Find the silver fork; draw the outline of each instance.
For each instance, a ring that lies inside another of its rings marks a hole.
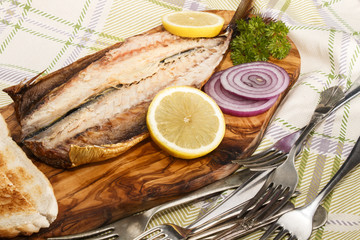
[[[160,225],[146,231],[135,238],[134,240],[138,240],[148,236],[156,232],[156,237],[164,237],[164,239],[171,237],[170,239],[180,239],[191,234],[196,233],[214,225],[219,222],[225,220],[221,218],[240,206],[244,206],[245,202],[252,198],[255,194],[260,188],[264,181],[266,174],[261,172],[255,172],[251,177],[241,185],[219,204],[204,215],[200,218],[195,221],[185,228],[180,227],[173,224],[164,226]],[[165,234],[163,233],[162,228],[164,228]],[[155,239],[154,235],[153,237],[149,239]],[[216,219],[216,221],[212,220]]]
[[[195,234],[188,238],[190,240],[209,239],[213,240],[217,239],[224,240],[238,239],[247,235],[248,234],[266,227],[277,220],[281,216],[286,213],[294,209],[294,205],[289,201],[285,205],[284,207],[280,209],[277,213],[268,218],[250,225],[244,226],[237,218],[226,222],[209,229],[199,234]],[[319,206],[314,216],[312,226],[314,230],[319,228],[325,224],[327,220],[327,211],[321,206]]]
[[[258,193],[252,199],[238,216],[244,218],[244,222],[254,218],[254,221],[261,216],[263,217],[279,210],[285,203],[287,198],[289,199],[297,184],[298,178],[297,172],[295,168],[295,159],[296,155],[301,149],[303,143],[306,139],[308,135],[321,121],[345,104],[360,94],[360,76],[354,82],[350,89],[344,94],[340,87],[332,87],[322,92],[320,97],[320,101],[316,108],[314,113],[308,125],[304,128],[287,155],[285,160],[270,173],[265,183]],[[270,204],[263,210],[265,211],[257,212],[257,210],[268,200],[270,199],[278,204]],[[245,214],[250,207],[254,209],[245,215]],[[276,201],[281,196],[284,201]],[[265,169],[270,169],[267,165]]]
[[[142,234],[133,240],[139,240],[144,239],[151,240],[155,239],[160,240],[168,239],[175,240],[189,239],[190,240],[206,239],[211,238],[222,239],[222,237],[218,238],[217,234],[228,230],[233,228],[237,223],[239,221],[237,217],[236,211],[234,212],[225,212],[220,216],[218,216],[214,219],[210,219],[208,220],[214,223],[209,226],[207,226],[200,231],[196,231],[200,228],[189,228],[192,224],[187,227],[183,227],[170,223],[162,224],[154,227],[146,231]],[[251,225],[236,231],[237,236],[243,236],[247,234],[252,232],[272,223],[282,215],[294,209],[294,205],[290,202],[287,203],[279,212],[267,219],[263,219],[263,221],[257,222]],[[314,219],[314,229],[318,228],[326,223],[327,216],[327,212],[320,206]],[[296,191],[294,197],[299,195],[300,193]]]
[[[317,196],[313,201],[304,207],[296,209],[285,214],[280,217],[263,235],[260,240],[264,240],[268,238],[276,229],[280,227],[280,231],[274,239],[280,239],[287,235],[291,235],[289,239],[306,240],[311,236],[312,230],[312,220],[314,215],[317,208],[328,194],[329,194],[336,185],[345,176],[360,163],[360,136],[356,143],[349,156],[338,171]]]
[[[161,240],[169,240],[184,239],[188,235],[191,230],[192,229],[187,229],[171,223],[167,223],[169,224],[162,224],[150,229],[134,239],[135,240],[140,240],[144,239],[149,240],[156,240],[154,239]]]
[[[203,233],[223,222],[231,221],[233,219],[237,220],[236,208],[234,213],[231,211],[227,211],[223,212],[219,215],[218,215],[213,218],[207,218],[207,222],[199,226],[193,227],[195,223],[199,221],[198,219],[187,227],[182,227],[172,223],[169,223],[158,225],[146,231],[133,239],[136,240],[146,239],[149,240],[154,239],[161,240],[166,239],[177,240],[186,239],[189,237],[195,236],[201,234],[201,237],[208,237],[208,235]],[[290,204],[284,208],[282,212],[284,213],[290,210],[294,205]],[[236,207],[240,208],[245,204],[240,204]],[[295,196],[299,195],[299,192],[295,192]],[[198,237],[193,239],[199,239]],[[215,233],[211,233],[212,235]]]
[[[344,94],[340,87],[332,87],[323,91],[320,96],[320,101],[316,108],[308,125],[303,130],[293,146],[292,147],[285,161],[280,165],[272,170],[269,174],[263,186],[259,191],[248,203],[241,212],[238,217],[243,218],[243,222],[256,221],[261,218],[263,219],[277,211],[288,201],[294,192],[298,182],[298,175],[295,166],[295,158],[297,153],[301,148],[303,143],[309,134],[331,111],[340,99],[343,99]],[[270,202],[265,207],[263,207],[265,202]],[[252,211],[248,211],[251,207]],[[261,211],[258,210],[262,207]]]
[[[288,155],[291,148],[299,137],[303,130],[301,129],[288,135],[282,138],[275,143],[271,146],[263,151],[262,151],[247,158],[234,160],[231,162],[237,163],[246,168],[249,168],[254,170],[267,168],[271,167],[275,167],[281,164]]]
[[[221,223],[231,218],[237,216],[237,214],[233,215],[232,212],[241,210],[241,207],[254,196],[264,183],[268,171],[264,172],[259,171],[257,172],[252,172],[252,175],[245,181],[234,191],[229,195],[220,203],[215,207],[211,209],[204,215],[196,220],[186,227],[186,230],[182,231],[180,226],[176,226],[174,230],[169,230],[168,235],[175,239],[179,236],[179,234],[169,235],[174,231],[181,231],[183,235],[190,235],[197,234],[212,227],[218,223]],[[134,239],[141,239],[146,236],[153,232],[162,227],[157,227],[148,230]],[[165,227],[165,228],[174,227],[174,225]]]
[[[253,155],[247,158],[233,160],[232,162],[240,164],[244,167],[249,168],[253,170],[263,170],[278,166],[288,157],[291,148],[304,130],[305,127],[284,137],[279,140],[274,144],[268,148],[263,151]],[[360,77],[354,81],[351,87],[346,91],[344,96],[338,101],[330,111],[322,116],[322,120],[323,119],[330,115],[342,106],[360,94]]]

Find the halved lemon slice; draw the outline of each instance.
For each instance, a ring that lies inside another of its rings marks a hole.
[[[215,149],[221,142],[225,133],[225,120],[222,112],[214,100],[200,90],[192,87],[181,86],[167,88],[159,92],[150,104],[147,115],[147,125],[152,139],[163,149],[173,156],[185,159],[193,159],[205,155]]]
[[[190,37],[194,38],[199,37],[213,37],[217,36],[220,32],[224,24],[224,19],[221,17],[215,14],[207,12],[185,11],[183,12],[175,12],[167,14],[162,17],[162,22],[165,29],[171,33],[183,37]]]

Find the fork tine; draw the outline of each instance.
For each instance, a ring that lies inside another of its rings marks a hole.
[[[266,215],[269,215],[275,211],[270,211],[268,210],[273,208],[273,204],[278,201],[278,199],[282,197],[281,193],[282,193],[281,189],[278,187],[271,187],[270,191],[261,199],[253,209],[252,208],[246,216],[245,214],[244,220],[248,220],[251,219],[252,221],[256,221],[262,216],[266,214],[264,213],[269,213]]]
[[[240,164],[247,168],[267,168],[270,166],[275,166],[282,163],[285,158],[286,158],[287,154],[283,153],[281,153],[274,157],[269,155],[266,158],[260,159],[260,161],[247,162]]]
[[[261,219],[265,219],[271,215],[279,211],[288,201],[291,197],[292,195],[288,188],[283,190],[278,198],[274,198],[269,204],[267,204],[257,217],[257,220]]]
[[[155,232],[160,231],[159,233],[156,233],[158,234],[154,236],[156,236],[161,234],[161,231],[161,230],[159,226],[155,226],[157,227],[154,227],[144,232],[135,238],[133,239],[136,240],[140,240],[147,236],[148,236],[155,233]]]
[[[260,196],[260,197],[255,206],[249,209],[248,213],[244,215],[244,219],[247,219],[254,218],[254,214],[256,217],[256,213],[258,213],[258,211],[265,203],[269,201],[269,200],[276,190],[276,189],[271,186],[269,186],[267,190],[263,196]],[[242,216],[238,216],[239,218]]]
[[[263,163],[272,160],[272,159],[280,157],[288,153],[283,153],[282,151],[276,150],[278,151],[273,151],[273,152],[264,156],[255,158],[253,159],[244,159],[243,161],[239,161],[239,163],[244,164],[248,164]]]
[[[85,233],[75,234],[61,237],[52,237],[46,239],[50,240],[68,240],[77,239],[88,238],[102,235],[113,232],[115,230],[114,227],[105,227],[103,228],[92,231],[90,231]]]
[[[248,213],[243,216],[238,216],[238,218],[243,217],[242,223],[245,225],[251,222],[260,222],[266,219],[270,216],[277,213],[288,201],[291,197],[291,193],[288,188],[283,189],[281,186],[275,186],[277,187],[270,186],[268,191],[264,197],[257,204],[254,208],[250,209]]]
[[[161,232],[157,233],[156,235],[152,236],[149,238],[146,239],[148,240],[152,240],[157,239],[162,236],[162,238],[158,240],[166,239],[167,235],[165,233]]]
[[[273,145],[266,149],[245,159],[239,159],[233,160],[234,163],[238,163],[240,164],[250,162],[257,161],[257,159],[262,158],[269,154],[273,156],[277,153],[275,152],[284,153],[288,153],[290,150],[292,146],[301,134],[303,132],[303,128],[299,130],[283,137],[279,140]]]
[[[119,235],[115,233],[111,233],[109,234],[103,235],[95,237],[89,238],[86,239],[88,240],[104,240],[115,239],[119,237]]]
[[[276,222],[271,225],[269,227],[261,237],[260,240],[266,240],[279,226]]]
[[[251,198],[248,202],[243,208],[238,215],[239,218],[243,217],[248,211],[251,208],[257,203],[261,196],[262,197],[268,190],[268,186],[266,181],[264,184],[254,197]]]
[[[248,167],[247,168],[252,171],[265,171],[270,169],[274,169],[281,165],[284,162],[280,161],[277,163],[275,163],[272,165],[267,166],[267,165],[255,167],[250,166]]]
[[[282,228],[278,234],[277,234],[273,240],[280,240],[281,239],[289,233],[289,231],[283,228]]]
[[[255,161],[259,161],[257,160],[260,159],[267,157],[269,155],[273,155],[280,151],[278,150],[273,147],[270,148],[266,149],[263,151],[246,158],[240,159],[236,159],[231,162],[236,163],[237,163],[241,164]]]
[[[273,198],[259,211],[253,212],[253,214],[246,219],[243,220],[247,220],[249,219],[254,222],[257,222],[262,221],[266,219],[272,215],[277,213],[288,201],[287,195],[283,195],[282,193],[278,195],[280,196],[278,197]]]
[[[269,203],[267,204],[268,208],[265,209],[267,210],[269,208],[276,202],[280,199],[284,200],[284,196],[286,196],[286,192],[287,193],[289,192],[289,188],[282,188],[282,186],[278,185],[277,186],[273,186],[274,190],[272,195],[267,199],[269,199]],[[285,199],[286,202],[289,199]]]

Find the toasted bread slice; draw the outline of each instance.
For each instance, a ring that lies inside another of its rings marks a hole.
[[[46,217],[41,215],[35,208],[18,190],[7,177],[4,173],[0,172],[0,237],[14,237],[20,234],[26,235],[30,235],[34,232],[38,232],[40,228],[49,227],[49,222]]]
[[[58,205],[51,184],[47,178],[32,162],[18,145],[10,137],[6,122],[0,114],[0,176],[1,180],[0,189],[1,193],[0,202],[0,237],[16,236],[18,234],[23,234],[27,235],[34,232],[38,232],[40,228],[47,227],[54,221],[58,213]]]

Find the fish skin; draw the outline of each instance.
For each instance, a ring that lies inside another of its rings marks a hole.
[[[54,72],[48,74],[44,76],[40,76],[44,73],[44,71],[37,75],[33,78],[29,80],[25,80],[19,84],[3,89],[14,101],[15,105],[16,116],[20,120],[31,114],[38,106],[42,104],[42,100],[46,95],[49,92],[55,88],[67,82],[74,75],[81,70],[85,68],[93,62],[99,59],[105,55],[105,53],[113,49],[121,46],[122,42],[120,42],[115,44],[97,52],[82,58],[69,65]]]
[[[90,127],[84,131],[77,134],[71,137],[64,139],[64,141],[49,147],[48,144],[50,140],[47,137],[48,132],[43,132],[31,138],[24,141],[25,146],[30,149],[39,159],[53,166],[63,168],[68,168],[78,166],[73,163],[80,161],[75,159],[70,159],[69,153],[73,146],[83,147],[90,146],[100,146],[109,145],[117,143],[125,142],[129,139],[136,141],[137,138],[141,138],[145,131],[147,132],[145,115],[150,102],[144,102],[113,118],[105,121],[100,125],[97,125]],[[59,132],[55,132],[53,137],[55,137],[62,134]],[[126,148],[123,152],[127,150]]]
[[[221,61],[229,45],[230,35],[207,39],[187,39],[175,36],[165,31],[141,35],[130,38],[118,48],[114,48],[106,53],[98,60],[88,65],[84,69],[74,72],[74,76],[52,90],[38,101],[29,113],[19,114],[22,128],[25,145],[41,160],[52,166],[64,168],[75,167],[79,161],[70,158],[69,153],[73,147],[102,146],[109,146],[124,142],[123,152],[132,146],[131,141],[137,142],[143,139],[147,131],[145,118],[148,106],[157,92],[169,86],[186,85],[201,88],[209,78]],[[114,66],[120,70],[107,77],[104,85],[102,80],[100,86],[95,85],[94,89],[89,89],[88,94],[57,107],[56,101],[63,101],[70,92],[75,93],[74,89],[78,89],[86,83],[86,72],[98,76],[103,74],[110,64],[110,72]],[[29,122],[37,113],[44,118],[37,121]],[[142,69],[134,65],[140,58]],[[47,104],[56,107],[50,111],[46,108]],[[66,109],[64,105],[72,107]],[[54,112],[61,113],[54,116]],[[50,120],[46,117],[50,115]],[[79,164],[84,164],[81,160]]]

